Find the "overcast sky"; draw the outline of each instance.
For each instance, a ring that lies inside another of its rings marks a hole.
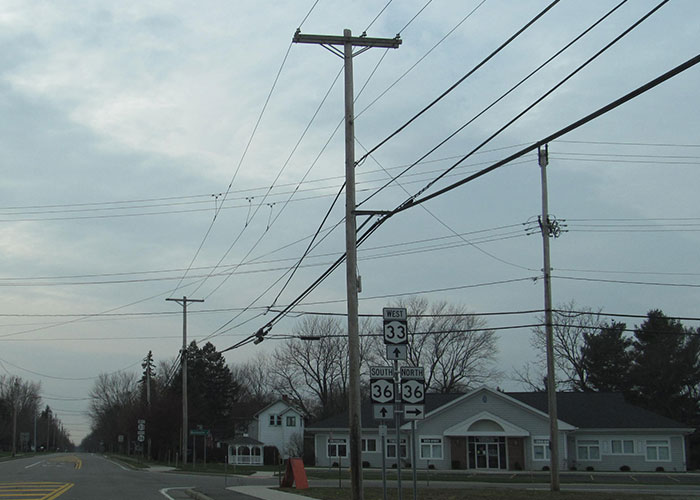
[[[175,359],[181,343],[181,307],[165,298],[188,296],[206,301],[189,307],[189,339],[209,339],[222,350],[262,327],[274,313],[260,314],[290,302],[345,249],[342,225],[322,240],[276,301],[286,277],[274,285],[303,252],[343,182],[343,113],[342,60],[320,46],[290,43],[294,32],[341,35],[344,28],[373,37],[402,37],[398,50],[374,48],[354,58],[357,154],[359,158],[440,95],[550,3],[537,0],[413,0],[383,1],[281,1],[265,7],[259,2],[109,2],[0,0],[0,152],[3,167],[0,182],[0,371],[41,382],[44,402],[52,406],[77,444],[89,431],[86,397],[98,373],[135,370],[150,349],[157,362]],[[696,317],[700,295],[698,182],[700,178],[699,106],[700,68],[695,67],[549,145],[549,210],[568,230],[552,242],[553,302],[640,316],[655,307],[672,316]],[[390,219],[360,249],[359,272],[362,277],[360,313],[377,314],[399,295],[422,292],[429,301],[446,300],[478,313],[502,313],[543,308],[542,241],[531,224],[541,210],[540,172],[534,152],[505,167]],[[435,191],[552,133],[698,54],[700,1],[676,0],[668,3],[431,188]],[[562,0],[501,52],[357,167],[358,203],[467,122],[614,7],[618,2]],[[419,164],[363,205],[362,209],[389,210],[400,204],[494,133],[654,7],[656,1],[634,0],[625,4],[573,46]],[[520,389],[507,375],[537,354],[530,348],[530,328],[499,330],[501,387]],[[305,300],[299,311],[344,312],[344,269],[338,270]],[[240,362],[280,344],[273,339],[226,353],[228,362]],[[536,314],[488,316],[490,327],[535,323]],[[343,198],[332,210],[325,228],[333,228],[343,217]],[[290,333],[293,317],[277,324],[270,335]],[[642,319],[626,319],[631,328]]]

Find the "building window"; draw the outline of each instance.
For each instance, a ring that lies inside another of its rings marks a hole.
[[[377,442],[376,438],[362,438],[361,443],[361,451],[364,452],[376,452],[377,450]]]
[[[611,442],[611,453],[614,454],[628,454],[626,455],[634,454],[634,441],[632,440],[613,439]]]
[[[328,438],[328,457],[331,458],[347,457],[347,440],[344,438]]]
[[[646,443],[646,457],[647,461],[670,461],[670,448],[668,440],[647,440]]]
[[[296,427],[296,417],[294,416],[287,416],[286,419],[286,426],[289,427]]]
[[[282,419],[281,415],[277,415],[271,414],[269,417],[269,425],[272,426],[281,426],[282,424]]]
[[[443,445],[442,438],[428,438],[420,437],[420,458],[428,460],[439,460],[443,459]]]
[[[386,453],[386,458],[396,458],[396,438],[387,438]],[[408,458],[407,442],[405,438],[401,438],[400,443],[400,448],[401,458]]]
[[[577,456],[578,460],[600,460],[600,450],[599,441],[595,440],[577,440]]]
[[[550,460],[550,444],[549,439],[533,439],[533,460]]]

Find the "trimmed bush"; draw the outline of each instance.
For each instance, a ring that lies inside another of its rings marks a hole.
[[[623,472],[630,472],[630,467],[626,465],[622,465],[619,470]]]
[[[593,466],[587,466],[585,471],[592,472],[595,470]]]

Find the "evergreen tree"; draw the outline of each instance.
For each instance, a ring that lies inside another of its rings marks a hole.
[[[220,437],[224,437],[229,432],[231,411],[233,404],[237,401],[240,388],[233,376],[222,354],[217,351],[213,344],[208,342],[200,349],[193,340],[187,350],[188,378],[189,426],[193,428],[200,425],[210,430]],[[181,371],[178,380],[172,386],[179,391],[181,384]]]
[[[635,330],[634,357],[630,372],[630,394],[632,401],[651,410],[683,422],[689,423],[694,421],[698,412],[698,398],[697,389],[700,384],[700,339],[697,332],[686,328],[677,320],[666,317],[659,309],[648,312],[647,319]]]
[[[587,376],[588,386],[595,391],[608,392],[629,392],[630,370],[632,359],[632,339],[624,336],[626,327],[625,323],[613,323],[609,325],[604,325],[598,333],[585,333],[582,354],[583,366]]]

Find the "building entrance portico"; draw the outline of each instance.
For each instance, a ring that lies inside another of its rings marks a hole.
[[[528,432],[498,417],[487,412],[482,412],[446,430],[444,434],[450,438],[452,467],[456,469],[466,468],[480,470],[506,470],[523,466],[524,458],[522,452],[523,438],[529,436]],[[509,457],[509,452],[515,453],[515,457]]]

